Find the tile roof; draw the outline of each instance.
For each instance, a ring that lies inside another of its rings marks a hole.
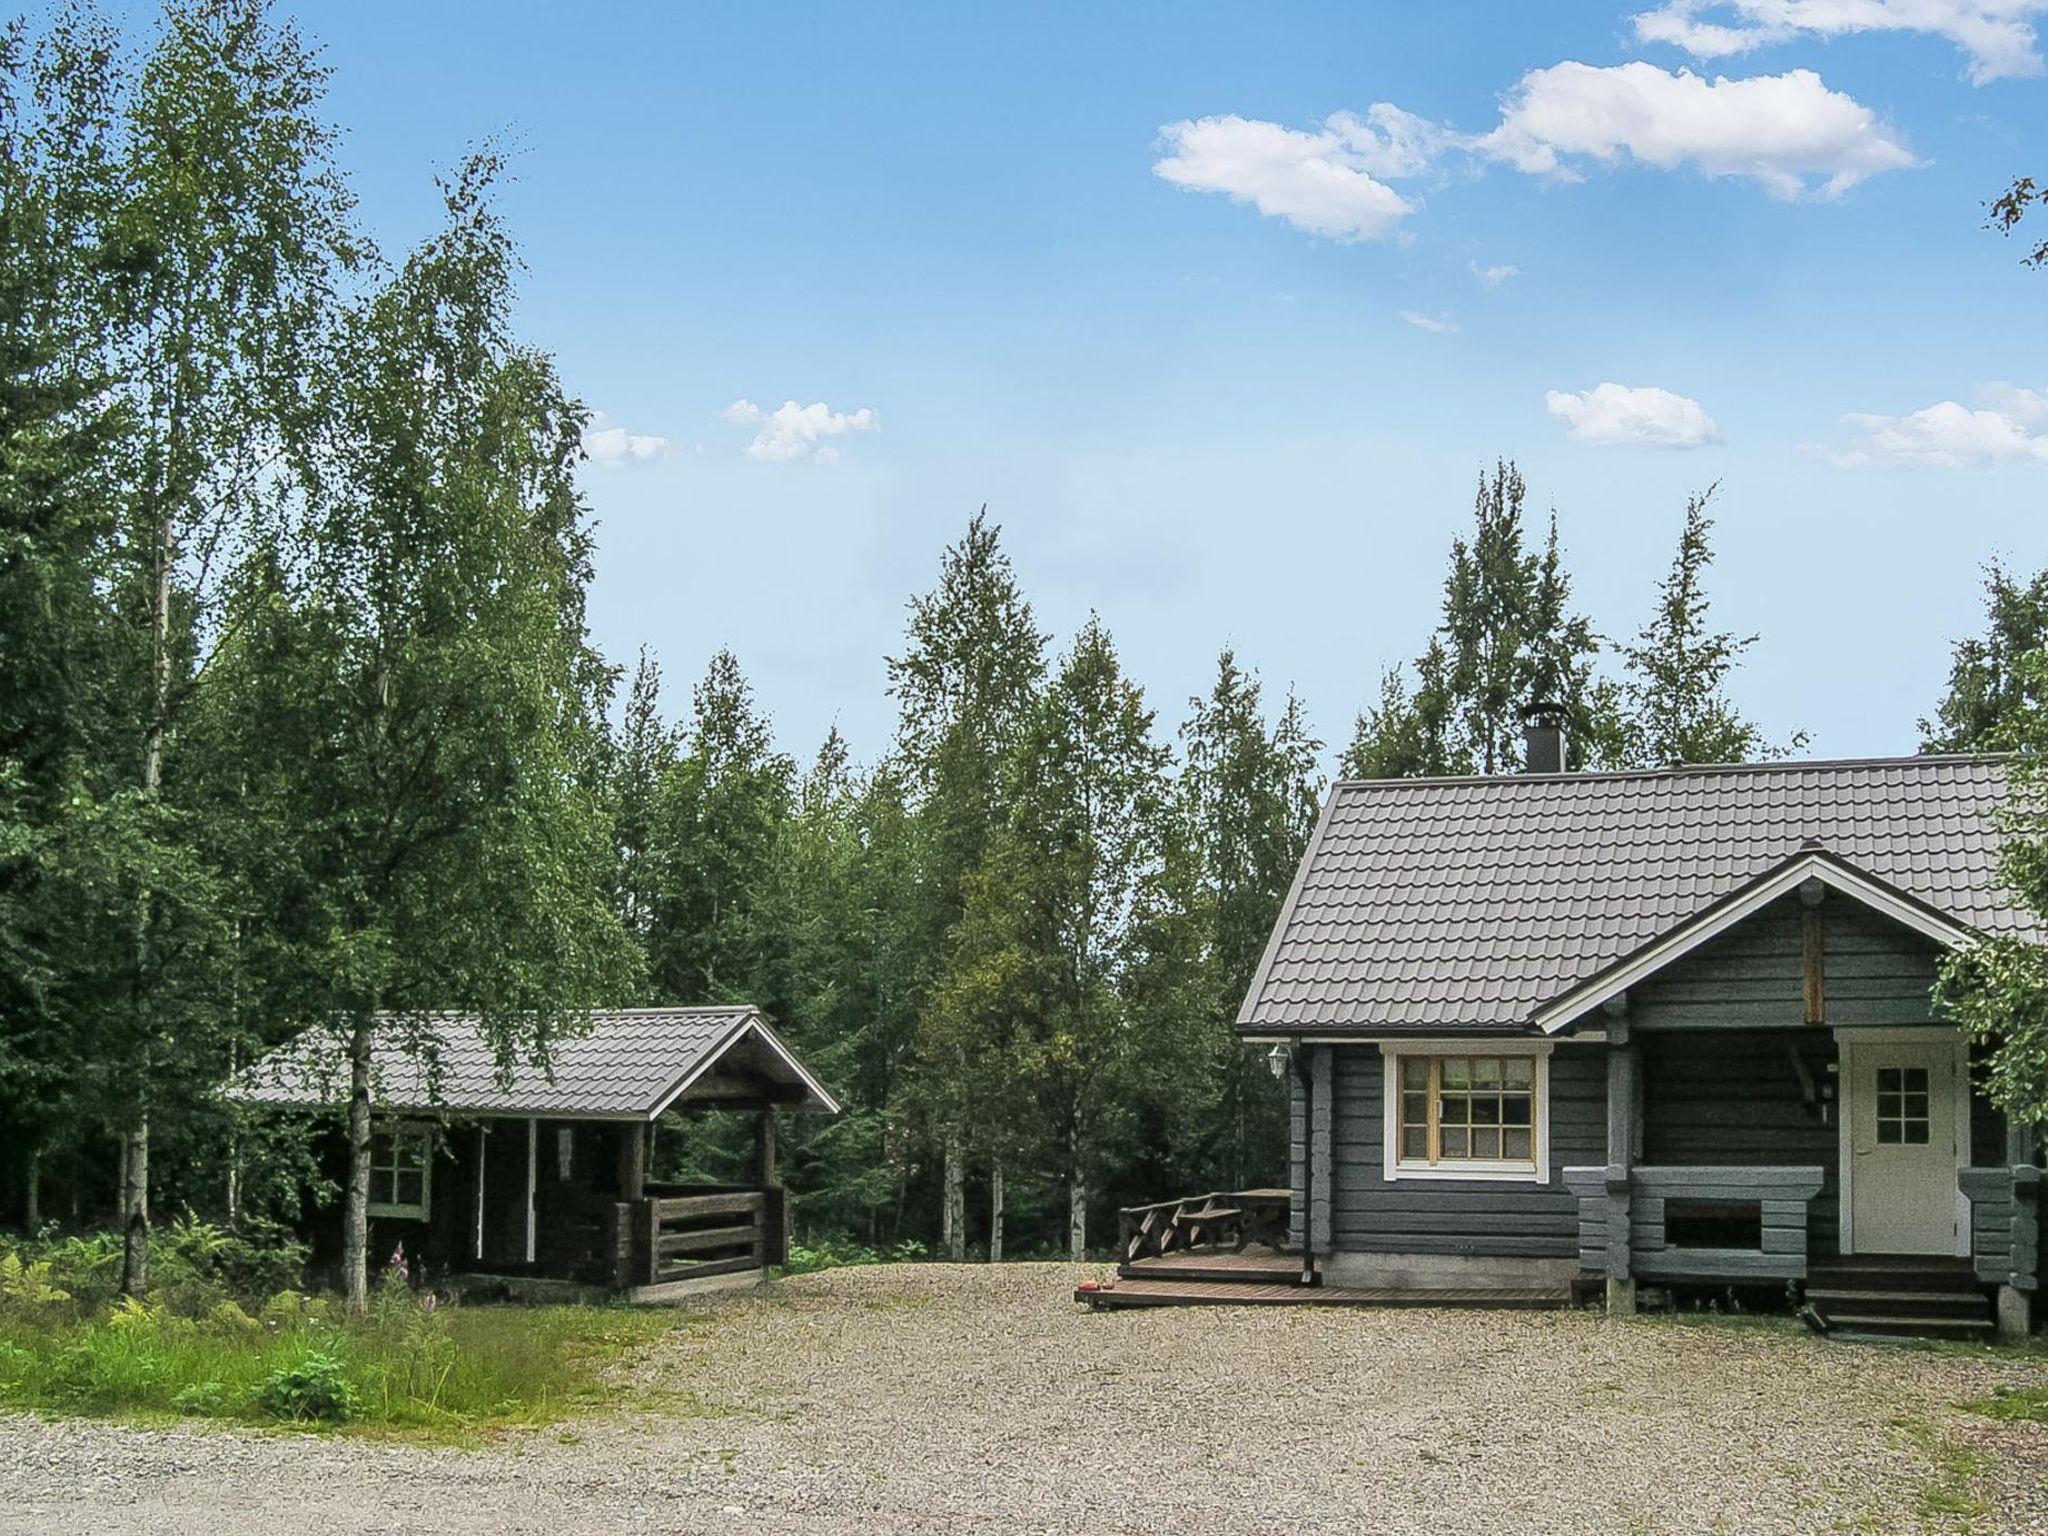
[[[520,1062],[508,1082],[499,1082],[495,1055],[469,1015],[431,1015],[423,1032],[432,1039],[435,1070],[405,1045],[416,1020],[384,1020],[373,1044],[374,1099],[379,1109],[496,1115],[584,1115],[647,1118],[663,1106],[681,1085],[694,1079],[743,1039],[759,1038],[809,1086],[806,1107],[835,1109],[750,1005],[593,1011],[583,1032],[555,1039],[547,1071]],[[305,1106],[340,1103],[347,1095],[347,1062],[341,1038],[329,1031],[308,1030],[255,1063],[236,1083],[230,1096],[247,1103]]]
[[[1689,768],[1649,772],[1350,782],[1335,785],[1238,1019],[1243,1031],[1520,1030],[1539,1005],[1594,975],[1798,852],[1809,841],[1976,930],[2029,931],[2034,923],[1995,883],[1999,836],[1988,815],[2007,798],[2003,759],[1924,756],[1900,759]]]

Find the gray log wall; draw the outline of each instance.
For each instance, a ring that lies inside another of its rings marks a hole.
[[[1384,1060],[1377,1045],[1318,1047],[1331,1057],[1331,1177],[1327,1235],[1318,1248],[1336,1252],[1468,1255],[1477,1257],[1572,1258],[1578,1250],[1578,1205],[1560,1177],[1563,1166],[1606,1158],[1605,1047],[1566,1043],[1550,1056],[1550,1179],[1548,1183],[1477,1180],[1387,1180],[1384,1175]],[[1300,1242],[1304,1159],[1302,1098],[1298,1083],[1294,1093],[1293,1142],[1294,1241]]]

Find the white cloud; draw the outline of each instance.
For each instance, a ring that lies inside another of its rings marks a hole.
[[[827,439],[879,430],[879,420],[874,410],[864,407],[851,412],[833,412],[823,401],[800,407],[793,399],[771,412],[741,397],[718,413],[725,421],[758,429],[744,451],[757,459],[781,461],[804,460],[822,464],[837,461],[840,452]]]
[[[1161,129],[1161,157],[1153,166],[1154,175],[1185,189],[1221,192],[1306,232],[1349,243],[1386,239],[1416,207],[1379,177],[1418,174],[1440,149],[1437,127],[1387,104],[1377,104],[1362,118],[1352,113],[1336,113],[1315,133],[1232,115],[1174,122]]]
[[[615,466],[658,458],[666,453],[670,445],[669,438],[655,435],[630,433],[623,428],[609,425],[606,413],[593,412],[583,434],[582,447],[588,459],[602,466]]]
[[[1948,399],[1903,416],[1851,412],[1842,419],[1863,434],[1858,445],[1844,451],[1809,443],[1808,449],[1843,467],[1883,466],[1981,470],[2012,463],[2048,463],[2048,393],[1995,383],[1978,391],[1984,405],[1975,409]]]
[[[1723,58],[1810,35],[1825,39],[1865,32],[1901,31],[1938,35],[1957,45],[1969,58],[1968,76],[1977,85],[2001,78],[2038,75],[2045,67],[2030,18],[2048,11],[2048,0],[1667,0],[1656,8],[1632,17],[1636,35],[1641,41],[1672,44],[1700,58]]]
[[[1459,326],[1449,314],[1430,315],[1409,309],[1398,310],[1399,318],[1414,327],[1435,334],[1457,333]]]
[[[1527,73],[1503,99],[1499,124],[1484,134],[1466,134],[1381,101],[1359,114],[1338,111],[1313,131],[1232,115],[1178,121],[1162,127],[1154,175],[1185,189],[1219,192],[1306,232],[1350,243],[1394,237],[1419,206],[1388,183],[1429,173],[1451,156],[1505,164],[1525,173],[1578,180],[1589,165],[1609,169],[1629,164],[1754,180],[1776,197],[1837,196],[1872,175],[1921,163],[1874,112],[1806,70],[1734,79],[1668,71],[1642,60],[1606,68],[1568,61]],[[1513,265],[1481,266],[1471,268],[1490,287],[1518,274]]]
[[[1567,62],[1527,73],[1504,103],[1501,125],[1472,143],[1472,149],[1529,173],[1578,177],[1580,156],[1606,168],[1632,161],[1667,171],[1688,165],[1708,177],[1751,177],[1776,197],[1791,198],[1808,191],[1834,197],[1871,175],[1920,163],[1871,111],[1845,94],[1829,90],[1812,71],[1709,81],[1684,69],[1673,73],[1639,60],[1610,68]]]
[[[1475,276],[1488,288],[1496,288],[1508,280],[1521,274],[1520,269],[1513,264],[1503,264],[1482,266],[1476,259],[1467,264]]]
[[[1655,387],[1634,388],[1605,381],[1589,392],[1548,391],[1545,398],[1549,413],[1566,421],[1569,440],[1593,445],[1632,445],[1692,449],[1720,441],[1720,433],[1715,423],[1695,400]]]

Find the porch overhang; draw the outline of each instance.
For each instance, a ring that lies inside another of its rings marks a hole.
[[[1955,920],[1928,903],[1855,866],[1824,848],[1809,847],[1713,902],[1683,922],[1536,1009],[1529,1022],[1546,1034],[1555,1034],[1769,905],[1813,880],[1948,948],[1960,948],[1976,940],[1976,930]]]

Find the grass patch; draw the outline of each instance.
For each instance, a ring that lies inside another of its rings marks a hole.
[[[2048,1383],[2025,1388],[1999,1388],[1992,1397],[1963,1403],[1963,1410],[1998,1420],[2048,1423]]]
[[[1987,1468],[1986,1458],[1978,1452],[1950,1441],[1918,1417],[1902,1416],[1893,1420],[1893,1427],[1905,1435],[1932,1463],[1934,1473],[1920,1488],[1915,1499],[1915,1511],[1923,1525],[1965,1522],[1972,1524],[1990,1514],[1989,1507],[1976,1490],[1977,1481]]]
[[[399,1433],[411,1438],[463,1441],[499,1427],[545,1425],[607,1400],[603,1367],[675,1327],[675,1315],[612,1307],[431,1306],[398,1283],[386,1282],[368,1316],[350,1320],[331,1302],[283,1291],[254,1312],[223,1298],[196,1316],[179,1312],[168,1299],[83,1306],[46,1280],[34,1288],[17,1279],[12,1294],[0,1294],[0,1406],[51,1414],[196,1418],[235,1423]]]

